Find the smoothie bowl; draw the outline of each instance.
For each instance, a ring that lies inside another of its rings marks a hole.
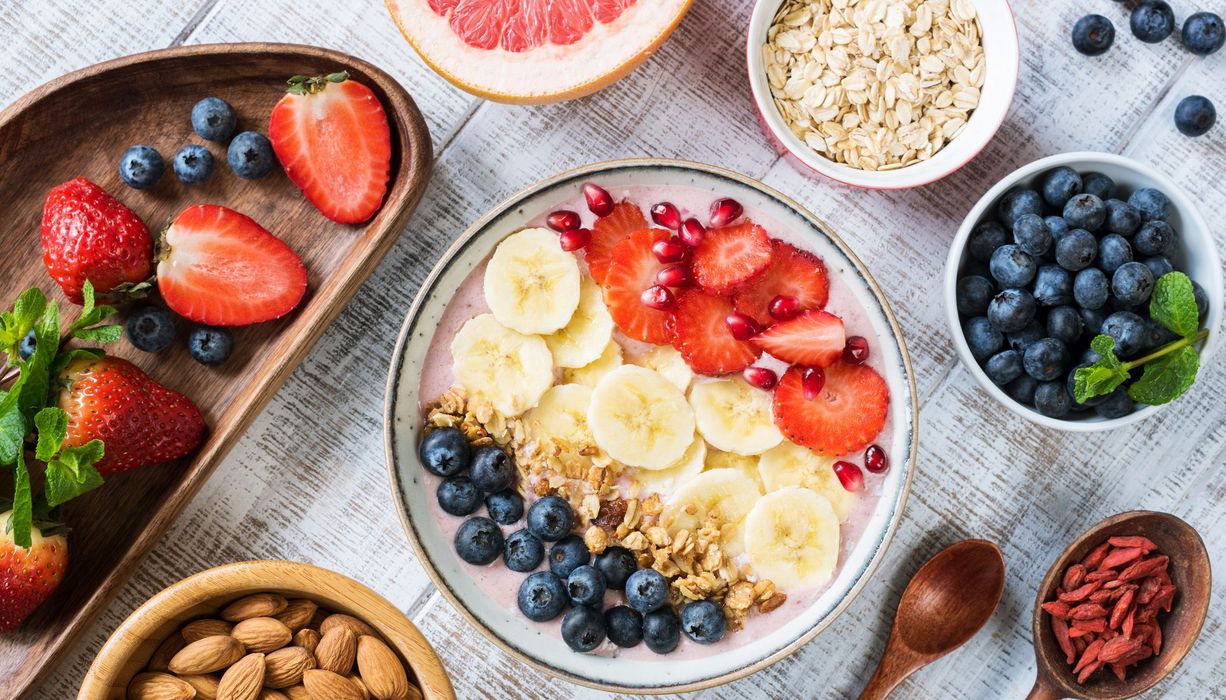
[[[406,530],[439,589],[496,645],[547,672],[587,686],[626,692],[680,692],[734,680],[775,662],[811,639],[851,602],[881,560],[902,513],[914,466],[918,414],[910,365],[900,330],[879,288],[853,253],[822,223],[777,192],[721,168],[675,161],[634,160],[595,164],[547,180],[511,198],[476,223],[447,251],[421,290],[401,332],[389,378],[385,422],[390,475]]]

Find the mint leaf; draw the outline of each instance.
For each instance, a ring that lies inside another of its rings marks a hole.
[[[18,378],[4,398],[0,402],[0,465],[10,465],[15,463],[19,454],[24,447],[24,439],[27,432],[25,422],[18,403],[26,377],[23,372]]]
[[[10,363],[16,363],[19,359],[18,346],[42,315],[46,304],[46,297],[38,288],[31,288],[22,293],[15,302],[13,310],[0,314],[0,349],[6,353]]]
[[[1129,395],[1134,401],[1151,405],[1161,405],[1177,398],[1187,391],[1195,381],[1199,366],[1200,358],[1195,348],[1188,344],[1179,349],[1156,359],[1146,364],[1142,377],[1129,388]]]
[[[1089,366],[1077,369],[1074,376],[1074,398],[1080,404],[1094,397],[1109,394],[1130,378],[1129,373],[1114,353],[1115,341],[1109,335],[1100,334],[1091,341],[1091,349],[1099,355],[1101,359]]]
[[[72,331],[73,337],[84,340],[105,344],[117,342],[122,337],[122,328],[118,325],[111,324],[79,329]]]
[[[116,342],[121,336],[121,328],[117,325],[98,325],[105,319],[117,313],[116,309],[110,305],[96,306],[93,286],[87,280],[82,289],[83,304],[80,316],[69,328],[68,335],[75,338],[102,343]]]
[[[58,407],[48,407],[41,410],[35,417],[35,423],[38,433],[36,456],[39,460],[46,462],[52,459],[59,450],[65,439],[68,421],[68,414]]]
[[[31,547],[31,529],[33,518],[33,508],[32,495],[29,474],[25,464],[23,451],[19,449],[17,453],[14,486],[13,513],[9,523],[15,545],[25,548]]]
[[[36,343],[34,354],[25,363],[21,364],[21,377],[19,381],[23,386],[19,394],[19,404],[27,433],[32,428],[35,414],[45,406],[50,384],[50,373],[52,364],[59,351],[60,341],[59,311],[55,302],[47,305],[43,314],[35,327]]]
[[[1150,300],[1150,313],[1151,317],[1176,334],[1185,338],[1195,335],[1199,325],[1198,314],[1192,284],[1187,275],[1181,272],[1170,272],[1158,279]]]
[[[96,439],[78,447],[66,448],[46,464],[46,497],[48,505],[54,507],[96,488],[105,482],[94,466],[104,455],[104,446],[102,441]]]

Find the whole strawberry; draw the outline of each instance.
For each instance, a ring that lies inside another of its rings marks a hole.
[[[103,477],[141,467],[168,462],[187,455],[197,447],[203,437],[205,426],[200,410],[186,397],[155,382],[131,362],[117,357],[81,354],[67,364],[58,377],[58,406],[68,414],[67,434],[64,445],[68,447],[80,446],[94,439],[103,440],[106,455],[95,466]]]
[[[36,520],[31,530],[31,547],[23,548],[14,543],[10,523],[11,511],[0,514],[0,633],[13,630],[56,590],[65,574],[68,554],[66,537],[62,528],[56,524]]]
[[[152,272],[153,240],[146,225],[134,212],[97,185],[83,178],[78,178],[54,187],[47,195],[41,226],[41,238],[44,264],[52,278],[58,283],[70,301],[79,304],[83,302],[82,287],[88,278],[97,293],[104,296],[123,283],[137,284],[149,278]]]

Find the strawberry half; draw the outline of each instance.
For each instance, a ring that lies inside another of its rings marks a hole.
[[[157,284],[163,299],[173,311],[195,322],[218,326],[239,326],[275,319],[295,309],[307,289],[307,272],[300,258],[284,243],[247,216],[219,205],[195,205],[183,211],[165,232],[157,272]]]
[[[802,384],[803,367],[792,367],[786,372],[776,387],[773,406],[774,421],[788,439],[825,456],[836,457],[862,450],[874,440],[884,425],[888,408],[889,390],[883,378],[870,367],[839,362],[825,368],[825,383],[821,393],[811,400],[805,399]]]
[[[772,252],[771,241],[764,228],[746,220],[740,224],[707,230],[705,237],[693,251],[693,273],[698,284],[709,292],[722,295],[731,295],[764,273],[770,265]]]
[[[777,322],[751,339],[754,344],[771,355],[790,364],[820,367],[825,368],[837,361],[842,356],[846,341],[844,322],[838,317],[823,310],[813,309],[786,321]]]
[[[668,330],[669,312],[652,308],[644,304],[641,297],[644,290],[656,285],[656,275],[665,265],[659,262],[652,251],[653,243],[670,238],[671,233],[658,229],[642,228],[613,247],[609,265],[603,283],[605,301],[611,316],[619,328],[630,338],[655,344],[667,344],[671,336]]]
[[[731,300],[691,288],[680,295],[672,312],[673,345],[695,372],[708,375],[720,375],[741,371],[753,364],[762,352],[752,343],[734,338],[726,322],[727,316],[734,311]]]
[[[628,201],[623,201],[616,204],[609,215],[598,218],[593,225],[591,239],[585,249],[584,255],[593,279],[602,285],[611,263],[613,250],[616,245],[636,231],[647,227],[647,222],[638,205]]]
[[[391,138],[386,113],[378,98],[369,87],[348,78],[347,72],[312,78],[291,79],[288,92],[273,109],[269,125],[269,137],[276,155],[287,175],[315,207],[329,219],[344,224],[356,224],[370,219],[381,206],[389,178],[391,157]]]
[[[750,316],[763,326],[767,326],[774,322],[768,308],[771,301],[777,296],[788,296],[796,299],[800,310],[822,308],[827,304],[829,293],[829,282],[824,264],[821,260],[809,252],[800,250],[785,242],[772,239],[771,263],[766,272],[759,278],[737,292],[734,301],[737,310]]]
[[[10,520],[12,511],[0,514],[0,634],[13,630],[55,591],[62,581],[68,562],[67,540],[61,525],[41,521],[36,515],[31,531],[31,546],[25,549],[14,542]]]

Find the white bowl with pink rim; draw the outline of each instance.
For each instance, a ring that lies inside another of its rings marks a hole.
[[[446,252],[424,284],[406,318],[390,368],[385,407],[385,436],[392,489],[405,529],[425,568],[447,600],[480,632],[508,653],[547,673],[583,685],[615,692],[648,693],[680,692],[707,688],[743,677],[789,655],[831,623],[861,591],[881,561],[900,520],[912,478],[917,446],[918,411],[910,362],[900,328],[882,292],[858,258],[825,224],[783,195],[751,179],[717,167],[677,161],[640,159],[588,165],[543,181],[508,199],[474,224]],[[589,220],[580,190],[589,180],[606,188],[617,199],[666,197],[684,212],[703,217],[713,200],[729,196],[744,205],[746,215],[776,235],[823,258],[831,279],[829,310],[845,312],[849,330],[869,338],[872,350],[868,363],[886,380],[890,392],[887,423],[876,439],[887,453],[890,466],[884,474],[866,474],[868,485],[841,531],[839,559],[833,580],[814,590],[796,591],[779,610],[751,617],[744,630],[732,632],[714,645],[699,645],[684,637],[676,652],[655,656],[642,645],[626,650],[603,648],[588,654],[573,653],[561,639],[557,620],[543,623],[529,622],[516,607],[515,596],[524,575],[507,570],[499,560],[484,568],[463,563],[453,550],[453,536],[462,519],[444,515],[434,501],[438,478],[423,469],[418,454],[426,405],[449,386],[449,338],[466,319],[483,312],[484,299],[479,293],[485,263],[499,242],[524,226],[540,226],[550,211],[573,208]]]
[[[1058,166],[1067,166],[1081,173],[1098,172],[1112,178],[1120,190],[1126,193],[1145,187],[1153,187],[1166,194],[1171,203],[1168,220],[1179,236],[1180,248],[1172,260],[1175,266],[1203,287],[1209,302],[1209,310],[1203,325],[1210,332],[1200,351],[1202,369],[1219,346],[1223,298],[1223,274],[1215,242],[1206,222],[1187,193],[1167,176],[1150,166],[1120,155],[1097,152],[1071,152],[1051,156],[1035,161],[1010,173],[984,194],[967,215],[954,238],[946,264],[943,294],[947,318],[955,349],[962,362],[982,389],[1014,413],[1045,427],[1072,432],[1086,432],[1112,429],[1134,424],[1158,412],[1164,406],[1145,406],[1126,416],[1108,420],[1087,411],[1086,416],[1075,420],[1051,418],[1014,400],[990,380],[973,356],[965,339],[955,299],[957,282],[969,255],[966,249],[970,234],[1009,188],[1021,185],[1036,185],[1042,174]],[[1188,393],[1175,401],[1196,400],[1196,385]]]
[[[985,74],[979,105],[972,111],[964,130],[928,159],[896,170],[872,171],[837,163],[817,153],[791,131],[774,102],[763,59],[763,49],[776,14],[787,0],[758,0],[752,12],[747,37],[747,68],[752,95],[762,128],[771,144],[798,170],[807,174],[817,173],[841,183],[868,189],[906,189],[932,183],[954,172],[970,161],[986,147],[1003,122],[1012,102],[1018,79],[1019,63],[1019,42],[1013,12],[1008,0],[971,0],[977,12],[983,39]]]

